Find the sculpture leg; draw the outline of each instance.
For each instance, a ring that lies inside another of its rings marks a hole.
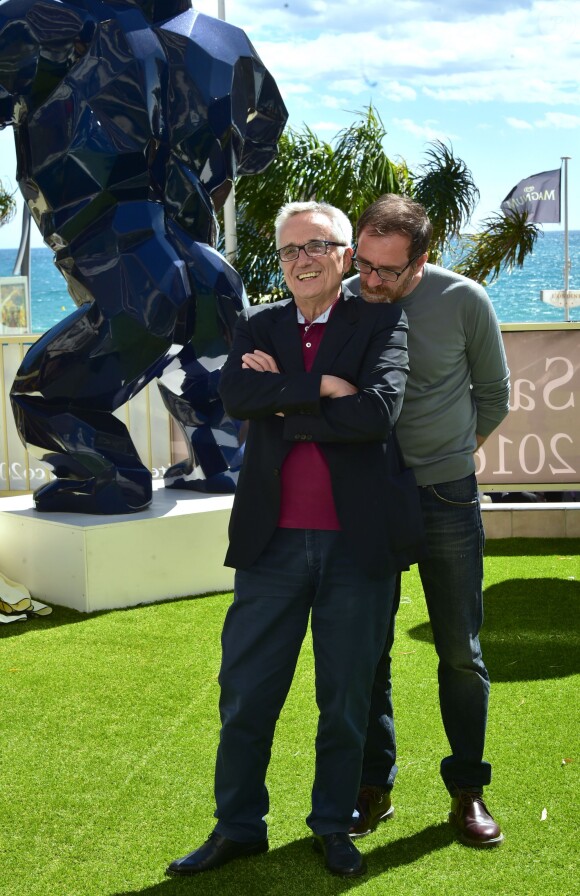
[[[120,514],[140,511],[147,507],[152,497],[151,474],[141,461],[125,425],[113,415],[114,411],[140,390],[159,370],[160,360],[167,349],[165,341],[153,336],[126,316],[106,321],[93,304],[81,308],[47,333],[29,350],[16,376],[10,395],[19,435],[29,451],[49,466],[56,478],[34,492],[35,508],[40,511],[58,511],[100,514]]]
[[[242,459],[245,434],[245,425],[229,417],[225,412],[217,390],[221,365],[219,369],[208,370],[203,360],[196,360],[194,348],[189,343],[172,362],[159,385],[160,392],[165,405],[181,432],[187,456],[170,467],[164,475],[165,487],[212,493],[230,494],[234,492]]]
[[[179,353],[165,369],[159,387],[164,403],[183,435],[187,457],[169,468],[164,477],[166,487],[204,492],[229,494],[234,492],[241,463],[245,438],[245,425],[226,416],[218,390],[220,372],[230,348],[237,316],[247,302],[241,278],[220,254],[204,244],[182,242],[180,233],[171,222],[168,226],[185,260],[195,301],[195,321],[191,336]]]

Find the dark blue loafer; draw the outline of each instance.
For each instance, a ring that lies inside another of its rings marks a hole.
[[[267,851],[269,847],[268,840],[245,842],[231,840],[213,832],[202,846],[182,858],[174,860],[166,869],[166,873],[185,876],[189,876],[206,871],[215,869],[240,857],[255,855]]]
[[[326,867],[332,874],[348,877],[354,877],[366,873],[366,862],[350,838],[348,833],[337,832],[314,836],[313,846],[316,851],[323,853]]]

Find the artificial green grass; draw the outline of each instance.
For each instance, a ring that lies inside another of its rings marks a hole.
[[[199,845],[213,827],[212,777],[218,730],[217,700],[221,626],[231,595],[193,598],[88,616],[58,607],[46,618],[4,626],[0,632],[1,731],[0,826],[0,893],[4,896],[164,896],[195,893],[225,896],[324,896],[356,889],[363,896],[388,893],[447,896],[571,896],[580,892],[578,856],[580,610],[580,563],[577,540],[527,540],[489,541],[486,559],[486,620],[481,640],[493,683],[486,756],[494,765],[494,777],[485,797],[507,836],[501,848],[484,851],[465,848],[456,842],[447,820],[448,798],[438,775],[439,760],[448,751],[438,711],[435,659],[417,570],[405,574],[393,664],[400,770],[394,794],[395,818],[358,843],[368,859],[369,875],[349,882],[329,875],[312,849],[304,819],[309,810],[316,717],[311,644],[305,641],[292,690],[278,726],[268,781],[271,797],[270,852],[191,879],[165,878],[165,864]]]

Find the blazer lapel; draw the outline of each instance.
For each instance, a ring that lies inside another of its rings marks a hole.
[[[325,331],[312,368],[313,372],[320,373],[327,373],[336,357],[342,350],[354,333],[359,317],[354,299],[346,299],[342,296],[331,314],[328,322],[325,327]]]
[[[297,324],[297,315],[295,302],[291,300],[280,307],[277,317],[276,324],[270,331],[270,336],[275,349],[276,356],[281,366],[283,372],[288,373],[304,372],[304,368],[299,328]]]

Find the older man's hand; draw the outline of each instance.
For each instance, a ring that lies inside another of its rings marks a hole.
[[[258,372],[268,372],[279,373],[280,371],[274,358],[268,354],[260,350],[255,350],[254,352],[242,354],[242,369],[251,369]]]
[[[345,379],[331,375],[323,375],[321,379],[320,392],[320,397],[325,397],[336,398],[350,396],[358,393],[357,387],[353,385]]]

